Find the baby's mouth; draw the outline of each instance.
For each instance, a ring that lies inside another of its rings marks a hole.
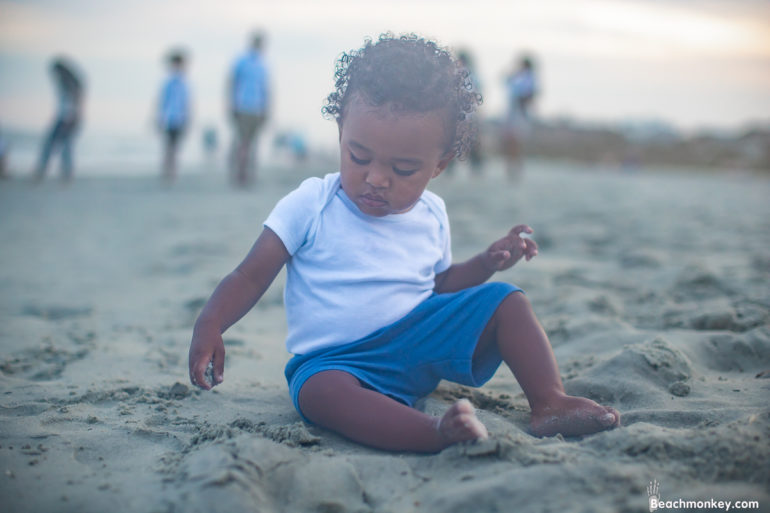
[[[380,196],[371,194],[363,194],[361,197],[362,202],[368,206],[375,207],[379,207],[383,206],[387,204],[386,200]]]

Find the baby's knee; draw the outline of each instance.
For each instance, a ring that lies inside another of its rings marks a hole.
[[[536,316],[530,302],[524,293],[519,290],[508,295],[500,304],[495,313],[494,320],[497,324],[501,322],[508,325],[512,322],[519,326],[526,321],[536,321]]]
[[[526,296],[521,290],[517,290],[506,296],[501,303],[496,313],[504,315],[508,315],[512,313],[532,311],[532,307],[531,304]]]
[[[327,427],[333,426],[340,418],[340,408],[345,408],[345,401],[340,399],[345,397],[345,392],[361,386],[357,378],[346,372],[337,370],[327,370],[319,372],[308,378],[302,386],[297,397],[298,409],[304,418],[312,423]]]
[[[304,410],[306,405],[324,403],[330,400],[339,393],[342,388],[352,386],[360,386],[360,382],[353,376],[346,372],[338,370],[326,370],[317,373],[308,378],[302,386],[299,392],[298,397],[300,407]]]

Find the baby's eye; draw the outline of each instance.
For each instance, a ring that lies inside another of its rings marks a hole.
[[[401,169],[395,166],[394,165],[393,170],[397,175],[402,176],[410,176],[417,172],[417,169],[411,169],[407,170]]]
[[[365,165],[371,162],[370,161],[370,160],[361,159],[357,157],[351,152],[349,152],[350,157],[353,162],[358,165]]]

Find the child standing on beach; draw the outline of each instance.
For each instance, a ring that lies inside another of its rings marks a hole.
[[[287,266],[285,301],[289,330],[286,345],[293,356],[285,371],[294,405],[304,420],[323,426],[360,443],[387,450],[435,452],[460,441],[485,438],[488,433],[467,400],[456,401],[439,419],[412,408],[416,400],[430,393],[442,379],[478,387],[489,380],[504,360],[524,390],[532,410],[531,429],[535,435],[583,435],[619,425],[619,414],[588,399],[566,395],[548,339],[520,288],[504,283],[485,283],[493,274],[537,255],[537,245],[524,235],[533,231],[521,224],[465,263],[452,263],[449,224],[443,201],[425,187],[471,145],[468,118],[480,101],[465,72],[444,49],[417,36],[384,37],[340,58],[336,73],[336,91],[329,95],[324,111],[338,122],[341,157],[340,172],[306,180],[277,204],[265,222],[264,229],[243,262],[219,284],[195,323],[189,357],[190,381],[206,390],[223,381],[224,351],[222,333],[255,305],[283,266]],[[203,375],[213,359],[213,383]]]
[[[185,76],[186,56],[182,51],[172,51],[168,58],[169,73],[162,87],[157,112],[157,125],[164,138],[162,177],[167,183],[174,183],[177,173],[177,156],[181,140],[186,132],[190,122],[190,96],[189,87]]]

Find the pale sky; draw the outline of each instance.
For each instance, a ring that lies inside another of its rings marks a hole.
[[[466,47],[474,54],[485,98],[484,116],[498,116],[504,108],[502,76],[522,49],[531,52],[537,59],[542,91],[536,108],[542,117],[568,116],[598,122],[637,118],[665,120],[686,131],[704,126],[734,128],[751,121],[770,122],[770,2],[765,0],[569,0],[507,1],[480,0],[372,1],[142,0],[114,2],[99,0],[0,0],[0,125],[42,131],[50,120],[55,98],[46,65],[52,55],[63,53],[72,57],[86,71],[88,87],[86,131],[120,135],[150,132],[154,102],[165,72],[162,57],[172,45],[187,48],[192,58],[189,72],[194,98],[196,128],[212,123],[225,128],[224,91],[227,71],[254,27],[262,27],[268,34],[266,53],[274,87],[273,128],[300,127],[314,143],[334,143],[335,125],[321,117],[320,106],[332,87],[335,60],[340,52],[361,46],[364,38],[385,32],[415,32],[453,47]]]

